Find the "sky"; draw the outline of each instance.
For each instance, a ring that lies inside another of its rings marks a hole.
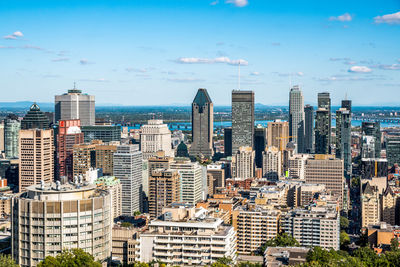
[[[290,86],[299,84],[304,94],[305,103],[316,104],[318,92],[330,91],[333,105],[337,105],[346,97],[352,100],[354,105],[400,105],[400,0],[329,1],[213,0],[130,0],[91,1],[78,0],[36,1],[0,0],[0,102],[26,101],[53,102],[55,95],[64,93],[75,86],[87,93],[96,96],[96,104],[133,105],[153,105],[190,104],[199,88],[207,88],[214,105],[230,105],[232,89],[254,90],[256,102],[268,105],[287,105]]]

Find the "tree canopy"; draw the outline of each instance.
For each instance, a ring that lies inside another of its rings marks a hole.
[[[101,267],[102,265],[98,262],[94,261],[94,257],[88,253],[81,249],[75,248],[77,249],[65,250],[59,254],[55,257],[51,256],[47,256],[44,260],[37,265],[39,267],[79,267],[83,266],[88,267]]]
[[[1,254],[0,255],[0,267],[18,267],[19,265],[15,263],[15,261],[10,257],[12,256]]]
[[[267,247],[296,247],[300,246],[299,242],[293,237],[285,233],[281,233],[283,234],[279,234],[274,238],[269,240],[261,247],[261,251],[264,252],[265,251]]]

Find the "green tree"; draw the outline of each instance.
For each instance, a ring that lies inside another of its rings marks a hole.
[[[129,222],[122,222],[121,225],[121,227],[128,227],[126,228],[132,227],[132,224]]]
[[[395,237],[391,239],[391,251],[399,251],[399,242],[398,238]]]
[[[279,234],[274,238],[269,240],[261,247],[261,251],[264,252],[267,247],[296,247],[300,246],[299,242],[293,237],[285,233],[281,233],[283,234]]]
[[[48,256],[41,262],[36,266],[41,267],[62,267],[66,266],[71,267],[78,267],[82,266],[89,267],[101,267],[100,263],[95,261],[93,256],[81,249],[74,249],[70,250],[62,250],[64,251],[56,256],[57,257]]]
[[[349,226],[349,221],[346,217],[342,216],[340,218],[340,229],[342,230],[346,230]]]
[[[342,250],[347,250],[350,243],[350,238],[346,232],[345,231],[341,231],[340,234],[340,246]]]
[[[15,261],[10,257],[12,256],[8,255],[0,254],[0,267],[18,267],[19,265],[15,263]]]
[[[262,267],[262,264],[256,263],[246,262],[243,262],[239,263],[235,266],[238,267]]]
[[[231,258],[229,257],[225,257],[225,256],[221,258],[220,258],[215,262],[211,264],[211,267],[229,267],[233,265],[233,262]]]

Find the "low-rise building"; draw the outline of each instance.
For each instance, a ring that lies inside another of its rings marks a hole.
[[[308,252],[311,248],[301,247],[268,247],[264,253],[264,267],[275,267],[284,265],[284,266],[288,265],[292,266],[302,264],[306,262],[306,257]]]

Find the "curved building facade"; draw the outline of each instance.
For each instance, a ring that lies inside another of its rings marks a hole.
[[[111,211],[111,197],[108,191],[97,189],[95,185],[80,184],[76,182],[75,184],[47,184],[35,185],[28,187],[26,192],[18,194],[12,201],[12,256],[20,266],[35,266],[47,256],[55,256],[65,249],[80,248],[94,256],[95,259],[105,263],[111,255],[112,222]]]

